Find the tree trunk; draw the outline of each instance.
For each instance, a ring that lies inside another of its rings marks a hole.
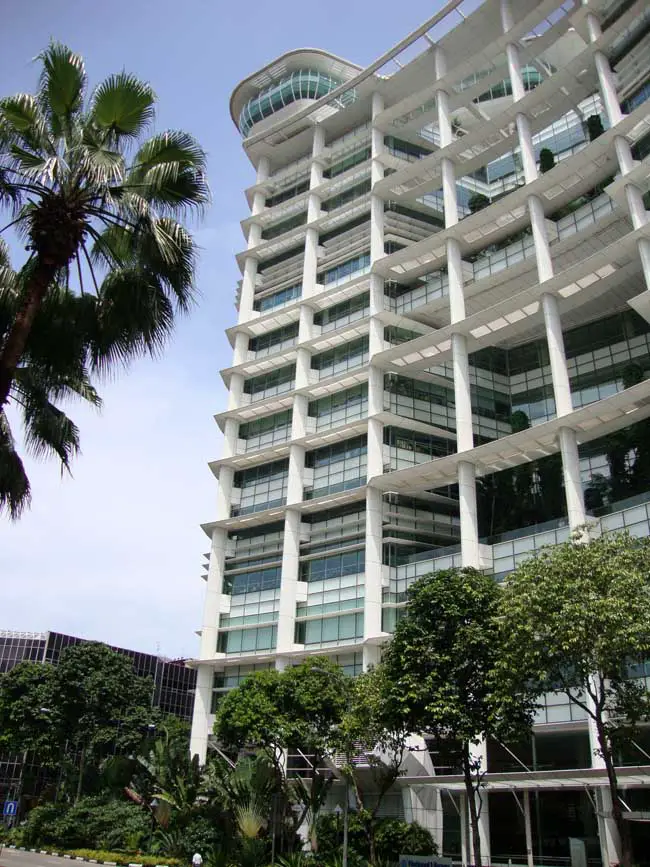
[[[479,828],[479,818],[476,805],[475,792],[472,776],[469,754],[469,744],[465,744],[463,748],[463,756],[462,761],[466,795],[469,809],[475,867],[481,867],[482,863],[481,854],[481,846]]]
[[[80,754],[79,770],[76,793],[74,803],[76,805],[81,797],[84,771],[85,767],[85,747],[82,746]]]
[[[620,867],[633,867],[634,862],[628,822],[624,820],[618,793],[617,777],[609,739],[602,721],[597,719],[596,725],[599,743],[608,779],[610,795],[612,803],[612,816],[621,840],[621,858]]]
[[[377,864],[376,853],[375,832],[374,821],[374,817],[371,817],[368,823],[367,834],[369,849],[369,862],[372,867]]]
[[[39,261],[27,283],[23,302],[10,329],[0,355],[0,410],[7,403],[15,372],[22,358],[35,318],[41,307],[48,290],[56,275],[56,267]]]

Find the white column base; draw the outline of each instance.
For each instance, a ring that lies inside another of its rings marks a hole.
[[[458,465],[458,476],[461,538],[461,561],[463,566],[480,568],[480,562],[475,474],[475,467],[471,462],[461,461]]]
[[[198,755],[200,764],[205,764],[206,759],[209,733],[209,719],[211,707],[213,678],[213,668],[209,665],[200,665],[198,669],[190,739],[190,756]]]

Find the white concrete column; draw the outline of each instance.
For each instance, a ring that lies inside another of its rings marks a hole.
[[[307,435],[308,405],[309,401],[307,396],[297,394],[293,397],[291,440],[301,439]]]
[[[321,213],[321,199],[316,193],[310,192],[308,199],[307,218],[308,227],[306,231],[303,267],[302,290],[302,297],[307,298],[315,293],[319,236],[318,230],[308,225],[318,219]],[[324,148],[324,131],[321,125],[315,125],[314,130],[312,148],[312,160],[310,172],[310,190],[317,188],[322,183],[323,177],[322,163],[319,158]]]
[[[204,764],[206,759],[208,740],[210,732],[210,717],[214,671],[212,664],[197,665],[197,678],[194,698],[190,740],[190,756],[198,755],[200,764]]]
[[[457,452],[472,450],[474,441],[469,374],[469,361],[466,336],[452,332],[452,359],[457,442]],[[458,464],[459,501],[461,536],[461,561],[463,566],[479,567],[478,525],[475,468],[471,462],[463,461]],[[450,320],[452,325],[465,319],[464,279],[462,269],[460,246],[456,239],[450,238],[447,242],[447,255]],[[448,228],[456,224],[459,218],[455,172],[455,167],[450,159],[443,157],[441,162],[445,225]],[[437,94],[437,110],[441,150],[453,142],[448,92],[440,90]],[[438,47],[435,52],[435,72],[437,80],[445,76],[447,70],[446,59],[442,50]]]
[[[468,461],[460,461],[457,468],[458,474],[459,500],[461,535],[461,561],[463,566],[480,568],[476,490],[475,465]]]
[[[235,419],[229,418],[225,420],[224,431],[224,437],[222,455],[225,458],[231,457],[237,454],[237,444],[239,429],[239,422]]]
[[[461,840],[461,861],[462,867],[466,867],[473,863],[472,846],[470,839],[470,830],[469,813],[466,793],[462,791],[459,795],[459,807]]]
[[[294,505],[303,501],[303,477],[305,466],[305,447],[293,443],[290,447],[288,476],[287,485],[287,505]]]
[[[248,256],[245,260],[239,304],[239,312],[238,321],[240,324],[248,321],[253,318],[253,307],[255,286],[257,274],[257,259],[253,256]]]
[[[216,527],[212,535],[210,556],[206,591],[204,601],[199,652],[199,660],[213,660],[216,654],[221,593],[222,593],[227,535],[226,531]],[[190,747],[191,756],[198,753],[201,763],[205,762],[210,725],[210,715],[212,695],[213,666],[200,664],[198,671],[193,714]]]
[[[623,117],[616,90],[615,80],[607,56],[596,50],[594,57],[602,99],[610,126],[615,126]],[[643,201],[643,194],[636,185],[630,184],[625,187],[627,203],[634,230],[646,224],[648,218]],[[628,141],[621,136],[617,136],[614,141],[620,172],[623,177],[631,171],[635,164]],[[647,289],[650,289],[650,241],[642,238],[637,244]],[[587,22],[590,41],[595,42],[602,36],[601,25],[594,13],[588,13]]]
[[[563,336],[559,311],[557,297],[545,294],[542,298],[542,303],[553,385],[557,416],[563,416],[573,412],[569,378],[564,351]]]
[[[311,354],[308,349],[299,347],[296,353],[295,388],[298,389],[306,388],[310,383],[311,359]]]
[[[612,801],[609,789],[604,788],[596,790],[596,803],[601,855],[604,867],[614,867],[620,863],[622,854],[621,840],[616,826],[611,816]],[[600,746],[595,722],[592,717],[588,715],[588,728],[592,767],[603,770],[605,766],[604,760],[600,752]],[[587,699],[590,705],[594,702],[588,694]]]
[[[262,156],[259,160],[257,167],[256,180],[256,184],[262,184],[268,179],[270,171],[270,165],[268,157]],[[252,215],[258,215],[265,207],[265,194],[259,190],[255,192],[253,199]]]
[[[310,341],[314,335],[314,313],[312,308],[307,304],[302,304],[300,308],[299,317],[298,343],[301,344]]]
[[[569,414],[573,411],[570,385],[557,296],[543,293],[541,301],[548,347],[556,411],[558,417]],[[563,466],[563,475],[570,528],[575,529],[585,523],[586,517],[580,480],[576,433],[571,428],[564,428],[560,431],[559,442]],[[527,201],[535,250],[539,283],[542,284],[553,277],[554,271],[542,201],[537,195],[530,195]],[[516,119],[517,130],[525,181],[528,185],[538,178],[538,174],[529,119],[524,113],[518,113]],[[525,96],[518,45],[510,42],[507,46],[508,63],[513,93],[513,101],[517,102]],[[501,15],[504,34],[513,27],[511,0],[501,0]]]
[[[368,390],[368,445],[367,478],[370,479],[379,475],[383,474],[383,423],[376,416],[383,411],[384,370],[372,365],[369,369]]]
[[[217,494],[216,521],[224,520],[230,517],[234,475],[234,468],[223,464],[219,469],[219,476]]]
[[[233,373],[230,378],[230,382],[228,392],[228,410],[234,410],[239,408],[243,405],[244,383],[244,378],[243,374],[237,373]]]
[[[379,317],[384,308],[384,280],[380,274],[370,274],[369,359],[367,453],[367,480],[383,474],[383,436],[384,426],[380,419],[372,417],[383,411],[383,369],[373,365],[373,357],[384,349],[384,324]],[[366,520],[364,614],[364,641],[378,636],[382,633],[383,507],[382,492],[367,486],[366,493]],[[370,227],[370,253],[371,265],[384,256],[384,202],[381,196],[371,194]],[[371,132],[371,181],[372,189],[384,176],[384,169],[379,159],[384,150],[384,133],[373,125]],[[364,647],[364,669],[374,665],[379,661],[379,650],[375,645]],[[372,121],[385,109],[382,94],[375,92],[372,97]]]
[[[246,332],[241,331],[236,333],[235,338],[235,342],[233,354],[233,366],[239,365],[245,362],[248,358],[249,336]]]
[[[382,492],[372,487],[366,487],[366,533],[365,556],[365,591],[364,614],[364,641],[374,638],[382,634],[382,577],[383,565],[382,549],[383,527],[383,499]]]
[[[486,789],[482,789],[475,793],[477,813],[480,811],[479,820],[479,832],[481,847],[481,860],[483,865],[491,865],[491,846],[489,812],[489,797]],[[487,769],[487,745],[485,739],[481,738],[478,744],[470,744],[470,751],[471,758],[480,762],[481,773]]]
[[[285,522],[282,561],[281,584],[276,647],[278,655],[289,653],[293,648],[295,633],[295,627],[297,584],[299,577],[300,531],[300,512],[294,509],[287,509],[285,513]]]
[[[245,259],[239,306],[239,312],[238,323],[248,322],[253,316],[253,306],[255,285],[257,273],[257,260],[253,255]],[[247,249],[252,250],[261,242],[261,226],[254,222],[249,229],[247,244]],[[261,184],[269,178],[269,161],[267,157],[261,157],[257,167],[256,183]],[[256,191],[253,198],[253,204],[251,212],[254,217],[259,214],[265,209],[265,194],[261,191]]]

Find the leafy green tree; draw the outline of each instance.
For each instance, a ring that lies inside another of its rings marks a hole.
[[[77,368],[77,383],[89,388],[88,371],[106,371],[144,353],[157,354],[172,330],[176,314],[188,310],[193,299],[196,251],[192,237],[181,221],[189,211],[200,211],[208,201],[204,152],[188,132],[166,131],[142,140],[154,119],[156,98],[151,86],[124,72],[110,76],[90,93],[82,57],[54,41],[39,56],[42,69],[36,94],[21,93],[0,100],[0,205],[11,210],[12,224],[25,240],[29,254],[10,292],[0,288],[0,413],[10,400],[23,404],[26,372],[35,357],[45,357],[57,382],[71,365]],[[6,430],[0,438],[0,496],[15,517],[29,495],[29,485]],[[46,389],[49,381],[39,386],[46,391],[34,408],[46,419],[38,446],[56,450],[65,463],[78,447],[74,429],[55,430],[65,422],[43,401],[64,393]],[[65,341],[48,339],[49,300],[68,315],[58,329]],[[68,392],[79,390],[68,380]]]
[[[78,759],[75,801],[79,799],[83,790],[85,772],[90,762],[99,762],[111,750],[115,752],[129,752],[140,744],[151,714],[152,681],[136,676],[131,659],[99,643],[85,643],[65,648],[56,667],[52,703],[61,722],[68,742],[74,749]]]
[[[53,667],[30,662],[22,662],[0,677],[0,751],[16,753],[32,752],[40,763],[52,765],[57,760],[62,729],[60,722],[52,708],[56,677]]]
[[[424,855],[438,854],[436,845],[430,833],[416,822],[410,823],[397,819],[384,819],[377,820],[375,834],[376,856],[379,863],[397,863],[401,854]],[[318,822],[318,834],[320,843],[319,856],[325,863],[332,863],[340,856],[341,844],[341,818],[336,814],[331,812],[320,815]],[[370,856],[367,837],[362,821],[354,812],[349,818],[349,849],[353,863],[357,860],[367,861]]]
[[[422,732],[445,744],[453,763],[459,767],[464,779],[470,816],[475,864],[481,866],[481,849],[479,827],[482,776],[485,771],[473,754],[472,745],[498,732],[502,736],[530,726],[531,708],[513,696],[508,704],[503,703],[501,717],[496,714],[492,694],[496,657],[497,631],[496,618],[499,589],[491,577],[471,568],[443,570],[423,577],[410,586],[405,616],[398,622],[393,639],[385,652],[382,664],[385,668],[384,689],[385,713],[399,721],[411,731]]]
[[[296,829],[308,817],[313,847],[317,849],[316,820],[332,784],[332,776],[322,774],[323,759],[333,748],[333,735],[347,708],[350,682],[339,667],[326,657],[312,657],[282,672],[272,670],[255,673],[226,695],[219,706],[215,722],[215,734],[224,748],[239,751],[245,748],[263,749],[278,768],[284,750],[299,749],[309,757],[308,783],[292,782],[289,793],[299,800],[303,810],[297,816],[290,813]]]
[[[591,721],[597,734],[598,750],[606,770],[612,803],[612,816],[622,840],[622,867],[631,867],[633,861],[628,822],[624,821],[619,798],[615,758],[617,749],[631,742],[636,724],[650,716],[650,699],[642,678],[634,677],[634,665],[642,666],[650,653],[650,540],[633,538],[624,532],[596,537],[585,543],[581,537],[543,551],[521,563],[509,577],[500,604],[498,677],[507,704],[512,693],[523,693],[532,704],[545,692],[565,693],[571,703],[580,707]]]
[[[357,806],[357,815],[366,836],[368,855],[371,864],[376,864],[378,856],[376,844],[377,817],[386,796],[400,775],[411,729],[406,718],[399,713],[393,713],[394,708],[385,699],[395,685],[387,679],[393,674],[385,665],[381,664],[375,668],[355,678],[352,684],[347,708],[341,724],[334,734],[334,740],[345,757],[344,776],[351,783]]]

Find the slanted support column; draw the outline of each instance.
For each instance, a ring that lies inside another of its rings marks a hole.
[[[228,410],[235,410],[240,408],[243,402],[244,386],[244,376],[239,373],[232,373],[230,380],[228,398]]]
[[[297,584],[299,577],[300,532],[300,512],[295,509],[287,509],[284,518],[285,523],[283,545],[280,600],[280,607],[278,615],[277,642],[276,646],[278,655],[289,653],[293,648],[295,633],[295,627]]]
[[[570,385],[557,297],[544,293],[541,299],[550,363],[557,417],[570,414],[573,410]],[[569,523],[572,530],[585,523],[586,518],[580,481],[577,442],[575,431],[569,427],[561,429],[559,439]],[[527,201],[535,249],[538,277],[540,285],[553,278],[554,272],[542,201],[537,195],[529,195]],[[521,152],[525,183],[530,185],[538,176],[529,119],[525,113],[518,113],[516,117],[517,134]],[[508,43],[506,52],[514,102],[521,100],[525,95],[522,76],[519,48],[516,43]],[[501,0],[501,17],[503,30],[506,35],[513,26],[513,20],[511,0]]]
[[[457,452],[470,451],[474,444],[469,371],[469,361],[466,336],[457,333],[452,333],[452,356],[457,442]],[[475,467],[470,461],[461,461],[458,466],[461,537],[461,565],[479,568],[479,550]],[[449,291],[450,319],[452,325],[465,319],[464,281],[462,269],[460,245],[456,239],[450,238],[447,242],[447,256]],[[459,218],[456,187],[455,168],[451,160],[444,156],[441,163],[445,224],[447,228],[456,224]],[[437,107],[441,149],[447,147],[453,140],[448,93],[442,90],[437,92]],[[437,48],[435,54],[435,71],[437,80],[445,76],[447,70],[446,59],[442,50]]]
[[[225,420],[224,433],[223,456],[225,458],[234,456],[237,452],[237,444],[239,429],[239,422],[235,419],[229,418]]]
[[[382,546],[383,497],[381,490],[368,486],[366,490],[366,531],[365,564],[364,642],[382,635],[382,573],[383,569]],[[369,664],[375,664],[378,659],[376,648],[364,648],[364,669]]]
[[[321,201],[319,196],[311,191],[308,200],[308,210],[307,217],[308,227],[306,233],[303,268],[302,291],[302,298],[308,298],[315,293],[317,268],[317,262],[319,235],[317,229],[309,227],[310,224],[319,218],[321,210]],[[312,148],[312,160],[310,176],[310,190],[317,188],[322,182],[323,175],[322,165],[319,159],[324,147],[324,131],[321,125],[315,125]]]
[[[226,465],[222,465],[219,470],[219,475],[217,497],[216,516],[217,520],[224,520],[230,517],[232,498],[234,475],[234,469]]]
[[[611,815],[612,807],[611,795],[608,788],[596,789],[595,798],[602,862],[605,867],[613,867],[621,862],[622,855],[622,848],[619,832]],[[588,728],[592,768],[605,769],[605,763],[600,752],[600,747],[595,722],[591,716],[588,716]],[[589,694],[586,700],[591,704],[593,700]]]
[[[253,255],[245,259],[239,306],[239,312],[238,323],[248,322],[253,316],[253,307],[255,284],[257,273],[257,260]],[[269,159],[263,156],[259,161],[257,169],[256,183],[261,184],[269,178]],[[250,251],[256,247],[261,239],[261,228],[259,224],[253,223],[249,230],[247,247]],[[265,196],[263,192],[255,191],[251,214],[255,216],[265,209]]]
[[[601,95],[610,126],[615,126],[623,117],[617,95],[615,82],[608,58],[602,51],[595,51],[594,60],[598,76]],[[643,194],[635,184],[627,184],[625,190],[628,208],[634,229],[638,229],[647,223],[647,214],[643,201]],[[623,177],[632,170],[635,164],[628,141],[621,136],[617,136],[614,141],[620,172]],[[647,290],[650,289],[650,240],[640,239],[637,244]],[[586,16],[590,42],[596,42],[602,35],[600,23],[594,13],[590,13]]]
[[[373,357],[384,349],[383,333],[384,326],[380,316],[384,308],[384,281],[382,275],[371,273],[369,290],[370,298],[368,394],[367,463],[367,480],[383,474],[383,436],[384,424],[375,416],[383,410],[383,370],[373,364]],[[366,520],[364,614],[364,643],[382,634],[382,580],[383,564],[382,547],[383,533],[382,518],[383,500],[381,491],[368,486],[366,490]],[[370,209],[370,253],[371,265],[384,256],[384,202],[382,197],[371,193]],[[384,149],[383,132],[375,127],[373,122],[371,133],[371,188],[384,177],[384,170],[379,158]],[[365,644],[363,654],[364,670],[379,662],[379,648],[374,644]],[[372,122],[385,109],[382,94],[375,92],[372,97]]]
[[[233,356],[233,365],[235,366],[243,363],[248,359],[249,335],[242,331],[235,334],[235,342]]]
[[[213,660],[216,654],[220,606],[225,560],[225,551],[227,536],[226,531],[217,527],[212,534],[211,548],[206,592],[204,602],[199,653],[199,660]],[[191,755],[198,755],[201,763],[205,762],[210,725],[213,678],[213,665],[206,663],[198,667],[197,686],[195,694],[190,745]]]
[[[491,865],[491,846],[489,812],[489,803],[488,794],[485,789],[482,789],[475,793],[477,811],[479,814],[479,832],[481,848],[481,861],[483,865]],[[487,769],[487,745],[485,739],[481,738],[478,744],[471,745],[471,758],[480,763],[481,773]]]

